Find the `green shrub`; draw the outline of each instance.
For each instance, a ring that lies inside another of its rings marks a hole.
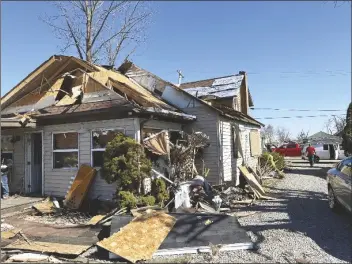
[[[155,205],[156,200],[155,197],[151,196],[143,196],[139,197],[138,201],[138,205],[143,206],[151,206]]]
[[[104,154],[104,162],[102,170],[102,176],[105,181],[110,184],[116,181],[117,185],[117,194],[121,191],[128,191],[134,194],[141,194],[143,179],[150,176],[152,163],[146,156],[143,146],[133,139],[121,133],[119,133],[114,139],[107,144]]]
[[[272,171],[274,171],[278,173],[280,178],[284,177],[284,175],[282,171],[284,169],[285,165],[285,161],[284,156],[281,155],[281,154],[274,152],[270,153],[267,152],[263,153],[259,160],[259,164],[261,168],[263,168],[267,167]]]
[[[156,198],[156,201],[157,203],[162,205],[162,207],[165,200],[166,202],[169,198],[169,194],[168,191],[166,187],[166,184],[164,180],[159,178],[159,179],[152,180],[151,191],[152,196]]]
[[[124,208],[125,207],[129,209],[134,208],[137,206],[137,199],[134,195],[134,194],[128,191],[120,191],[117,196],[118,200],[118,205],[120,208]]]

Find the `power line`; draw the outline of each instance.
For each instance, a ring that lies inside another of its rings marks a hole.
[[[304,118],[321,117],[338,116],[345,116],[343,115],[313,115],[309,116],[294,116],[278,117],[256,117],[254,118],[258,120],[261,119],[283,119],[300,118]]]
[[[297,109],[287,109],[271,108],[260,108],[252,107],[249,109],[254,110],[267,110],[284,111],[301,111],[306,112],[306,111],[329,112],[335,112],[346,111],[346,109],[344,110],[328,109]]]

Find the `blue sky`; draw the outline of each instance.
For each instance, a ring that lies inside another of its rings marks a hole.
[[[351,99],[351,5],[347,3],[335,8],[333,3],[320,1],[314,2],[200,2],[152,2],[152,7],[155,11],[152,24],[149,29],[147,42],[131,57],[135,63],[172,82],[177,82],[177,69],[181,69],[185,77],[184,81],[189,81],[233,74],[243,70],[248,72],[248,82],[253,98],[255,106],[259,108],[334,109],[346,109]],[[39,2],[1,2],[1,89],[3,95],[51,55],[60,53],[60,41],[56,39],[47,25],[37,19],[46,12],[52,15],[55,11],[50,3]],[[313,134],[323,129],[326,117],[317,118],[261,120],[265,123],[288,128],[294,137],[303,129]],[[323,112],[298,112],[257,110],[250,113],[255,117],[271,117],[305,115],[334,114]]]

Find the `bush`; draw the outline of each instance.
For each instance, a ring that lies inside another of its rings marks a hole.
[[[155,197],[151,196],[143,196],[139,198],[138,205],[143,206],[151,206],[155,205],[156,200]]]
[[[102,176],[105,181],[110,184],[116,181],[117,185],[117,193],[123,191],[130,192],[134,194],[140,194],[142,190],[143,179],[150,176],[151,170],[151,161],[146,156],[143,146],[133,139],[121,133],[119,133],[114,139],[107,144],[104,154],[104,163],[102,171]]]
[[[259,160],[259,165],[261,169],[262,173],[269,173],[270,171],[274,171],[278,173],[279,177],[282,178],[284,177],[284,173],[281,171],[284,169],[285,165],[285,161],[284,156],[278,153],[274,152],[270,153],[267,152],[263,153]]]
[[[118,205],[120,208],[124,208],[125,207],[129,209],[134,208],[137,206],[137,199],[134,195],[134,194],[128,191],[120,191],[117,196],[118,204]]]
[[[165,200],[166,202],[169,198],[169,194],[167,190],[165,181],[164,180],[159,178],[152,181],[151,189],[151,193],[156,199],[156,201],[157,203],[162,205],[162,207]]]

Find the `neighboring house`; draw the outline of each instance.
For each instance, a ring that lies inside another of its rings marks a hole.
[[[64,198],[81,164],[90,164],[98,169],[98,173],[93,183],[89,194],[90,198],[111,199],[116,189],[114,184],[108,184],[101,178],[99,169],[102,165],[102,159],[106,144],[118,132],[122,132],[140,142],[145,132],[159,131],[165,129],[171,131],[182,131],[182,126],[195,120],[196,116],[188,115],[168,103],[156,94],[149,91],[122,74],[114,70],[91,64],[73,57],[55,55],[51,57],[31,73],[17,85],[1,98],[1,142],[2,158],[13,159],[13,172],[10,181],[10,191],[51,195]]]
[[[203,161],[198,161],[197,166],[200,173],[203,162],[210,170],[207,180],[213,184],[220,184],[228,181],[237,184],[239,183],[239,173],[238,166],[244,163],[253,167],[257,166],[258,156],[262,153],[260,133],[260,129],[263,124],[257,121],[248,115],[249,106],[253,106],[252,98],[249,93],[247,83],[247,75],[243,72],[238,75],[230,76],[183,84],[180,87],[164,80],[152,73],[137,66],[131,62],[128,61],[120,66],[118,70],[145,88],[161,96],[161,98],[188,114],[194,115],[198,118],[196,121],[187,125],[184,130],[193,131],[202,131],[210,137],[210,146],[203,150]]]
[[[320,131],[308,137],[308,141],[311,142],[323,143],[328,144],[341,144],[342,142],[342,138],[341,136],[333,135],[326,133],[322,131]]]

